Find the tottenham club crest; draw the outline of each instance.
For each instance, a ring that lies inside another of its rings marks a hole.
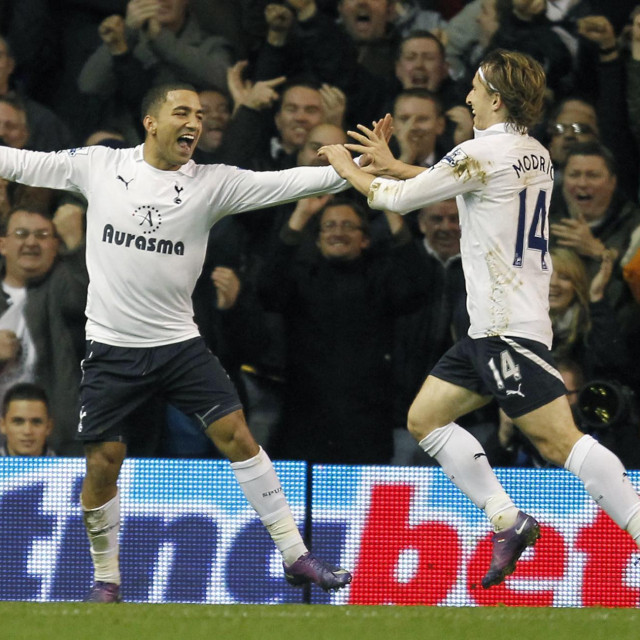
[[[162,216],[157,208],[149,205],[144,205],[135,209],[134,213],[132,215],[138,219],[141,230],[144,235],[155,233],[160,227],[162,223]]]

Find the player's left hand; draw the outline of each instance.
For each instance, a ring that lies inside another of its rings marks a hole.
[[[336,171],[342,178],[347,179],[355,165],[352,157],[345,145],[333,144],[335,145],[325,145],[318,150],[318,155],[321,157],[326,158]]]

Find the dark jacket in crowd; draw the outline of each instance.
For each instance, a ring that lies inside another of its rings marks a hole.
[[[51,447],[60,455],[82,455],[82,445],[75,441],[79,412],[79,387],[81,376],[80,362],[84,356],[85,346],[85,311],[88,281],[85,259],[85,247],[61,255],[51,270],[44,278],[28,285],[25,313],[27,323],[37,354],[35,382],[43,386],[48,396],[51,410],[55,423],[54,429],[48,440]],[[0,316],[8,309],[7,296],[0,287]]]
[[[318,252],[299,251],[297,246],[282,243],[271,261],[265,265],[259,284],[259,292],[266,308],[284,314],[287,347],[285,425],[269,444],[273,457],[300,459],[316,462],[354,464],[386,464],[392,456],[392,355],[393,329],[396,316],[415,310],[423,300],[424,284],[415,247],[407,238],[407,243],[381,253],[371,251],[352,261],[329,261]]]
[[[405,428],[408,409],[430,371],[440,358],[457,340],[466,335],[469,327],[469,319],[466,307],[466,292],[461,260],[459,256],[449,260],[446,265],[428,252],[422,240],[415,240],[415,244],[420,257],[420,264],[427,282],[427,295],[421,307],[413,313],[399,318],[397,322],[394,358],[394,375],[397,387],[396,392],[397,401],[394,423],[397,428]]]

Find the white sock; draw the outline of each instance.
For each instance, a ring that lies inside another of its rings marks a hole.
[[[84,523],[89,538],[91,555],[94,567],[94,580],[118,584],[121,583],[119,564],[119,546],[118,539],[120,527],[120,512],[119,491],[115,497],[104,505],[93,509],[86,509],[82,506]]]
[[[473,435],[455,423],[451,423],[443,427],[436,429],[419,442],[419,446],[427,453],[436,459],[445,473],[464,494],[471,499],[474,504],[485,511],[497,532],[514,524],[518,510],[497,479],[489,463],[486,455],[481,445]]]
[[[245,461],[230,463],[236,478],[249,502],[256,511],[283,557],[285,564],[290,565],[303,555],[307,550],[294,520],[289,506],[278,478],[269,457],[261,447],[257,455]]]
[[[583,482],[587,491],[595,501],[614,521],[621,528],[628,531],[640,546],[640,499],[630,482],[622,464],[616,455],[599,443],[591,435],[584,435],[574,445],[564,465],[567,469],[580,478]]]

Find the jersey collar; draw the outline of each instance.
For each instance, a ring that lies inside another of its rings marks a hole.
[[[492,125],[486,129],[482,130],[474,128],[474,138],[478,138],[490,135],[506,133],[511,133],[513,134],[518,133],[514,127],[509,124],[504,122]]]
[[[196,164],[191,158],[188,162],[175,171],[175,173],[179,173],[187,176],[191,176],[195,175],[196,171]],[[144,162],[143,149],[144,143],[134,147],[133,154],[133,158],[135,162]]]

